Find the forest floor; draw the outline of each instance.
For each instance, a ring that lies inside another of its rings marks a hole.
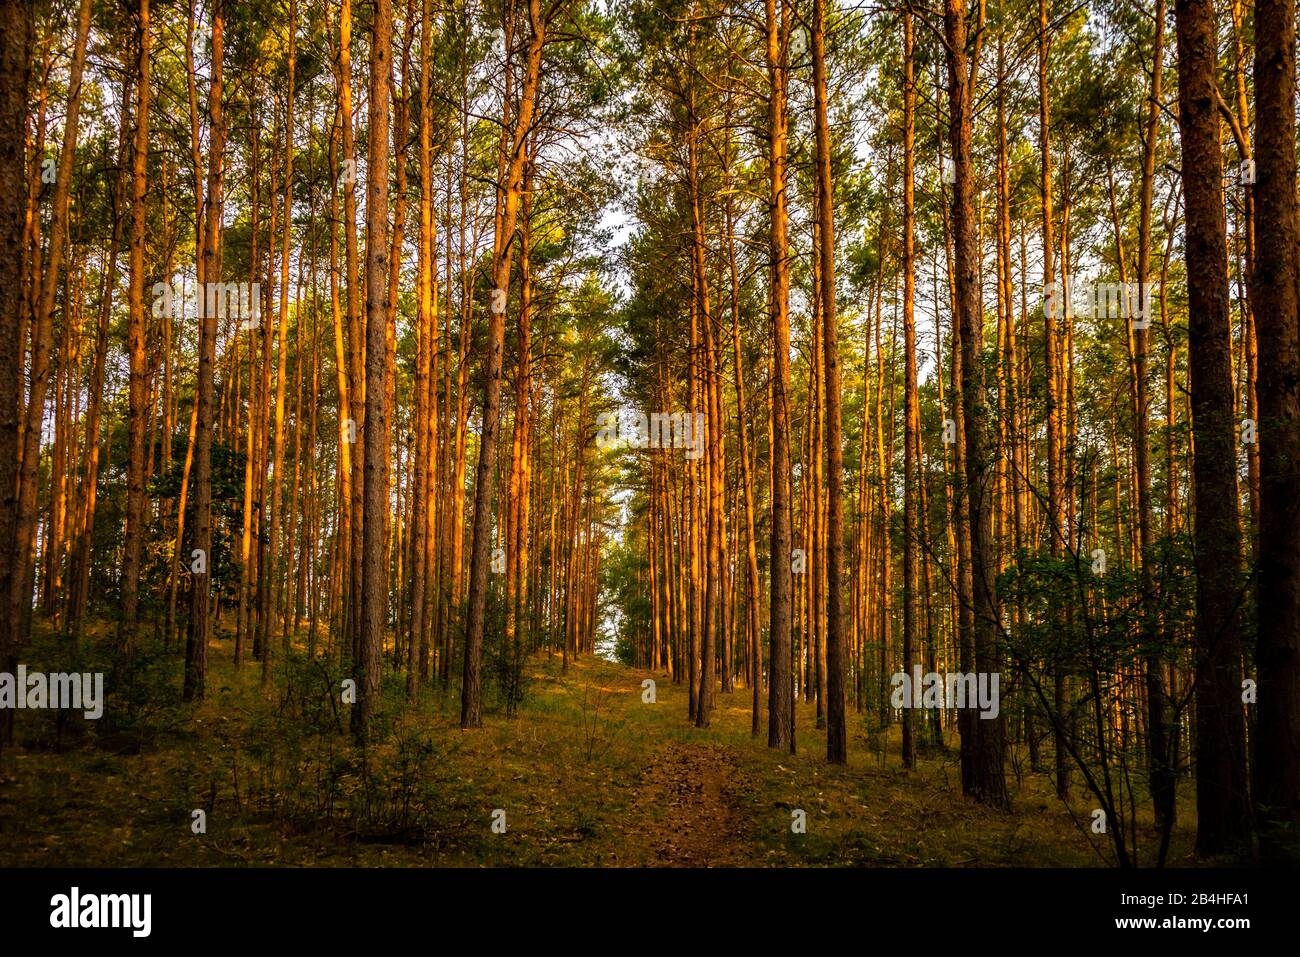
[[[400,676],[386,683],[384,732],[364,757],[346,736],[334,676],[299,655],[268,697],[260,690],[258,662],[233,668],[229,636],[211,642],[207,700],[195,708],[175,703],[180,671],[174,656],[158,657],[119,682],[102,722],[57,721],[51,712],[20,712],[16,747],[0,752],[0,866],[364,865],[369,866],[1100,866],[1112,857],[1108,837],[1090,832],[1092,798],[1079,785],[1069,806],[1059,801],[1046,774],[1030,774],[1022,755],[1007,766],[1012,813],[993,812],[961,797],[957,743],[924,752],[912,772],[900,768],[897,730],[868,736],[867,719],[850,711],[850,761],[839,768],[827,764],[812,704],[797,704],[798,754],[778,753],[750,734],[749,690],[720,694],[710,728],[698,730],[687,722],[687,690],[667,678],[587,656],[563,669],[559,657],[529,659],[523,703],[515,717],[489,710],[479,731],[460,731],[458,697],[425,689],[416,708],[402,706]],[[1169,863],[1191,864],[1192,788],[1184,782]],[[1148,816],[1139,839],[1142,862],[1151,863],[1153,837]],[[643,702],[642,681],[656,680],[656,702]],[[791,828],[803,811],[805,833]]]

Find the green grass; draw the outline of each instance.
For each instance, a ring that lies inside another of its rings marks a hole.
[[[64,866],[168,865],[565,866],[639,865],[1097,866],[1110,856],[1109,838],[1088,831],[1093,801],[1079,786],[1071,809],[1059,802],[1046,775],[1008,776],[1013,813],[996,813],[962,798],[957,748],[924,754],[910,773],[899,767],[897,729],[884,737],[885,751],[869,750],[866,719],[850,711],[850,761],[845,767],[829,766],[811,704],[797,705],[798,754],[776,753],[750,734],[749,691],[720,695],[711,728],[700,730],[687,723],[686,688],[657,675],[657,703],[642,704],[641,681],[650,674],[588,657],[561,671],[560,658],[530,658],[525,700],[516,718],[489,712],[481,730],[460,731],[457,694],[425,687],[415,708],[403,705],[400,678],[387,681],[380,738],[364,754],[336,727],[328,675],[297,666],[294,695],[286,695],[282,666],[272,696],[262,695],[256,662],[234,670],[229,639],[211,645],[208,698],[196,708],[176,706],[181,666],[171,657],[137,678],[134,714],[121,715],[112,696],[100,727],[75,716],[56,734],[51,712],[18,715],[17,746],[0,754],[0,864]],[[1186,781],[1169,862],[1190,863],[1193,811]],[[1142,861],[1151,863],[1155,837],[1140,808]],[[806,812],[807,834],[791,833],[793,810]],[[191,832],[193,809],[206,812],[206,834]],[[491,831],[494,808],[506,811],[506,833]],[[36,660],[50,647],[48,638],[32,650]]]

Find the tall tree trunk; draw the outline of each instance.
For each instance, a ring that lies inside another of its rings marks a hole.
[[[1159,610],[1152,570],[1154,537],[1149,440],[1149,409],[1147,365],[1150,315],[1146,290],[1149,285],[1155,165],[1163,89],[1165,0],[1157,0],[1152,51],[1152,82],[1148,104],[1142,152],[1137,276],[1138,290],[1137,301],[1146,307],[1139,327],[1130,311],[1133,356],[1134,450],[1138,505],[1138,530],[1143,596],[1143,641],[1148,651],[1144,661],[1148,736],[1148,769],[1157,825],[1172,824],[1175,812],[1175,780],[1170,762],[1167,723],[1168,705],[1162,677],[1164,657],[1161,653]]]
[[[385,388],[390,314],[388,275],[390,256],[388,212],[389,204],[389,128],[392,21],[391,0],[376,0],[371,34],[366,214],[367,237],[366,260],[366,330],[362,586],[360,614],[362,626],[356,665],[357,706],[353,712],[353,732],[359,743],[366,744],[378,703],[383,642],[388,601],[388,582],[385,574],[386,522],[389,492],[388,455],[386,443],[389,410]]]
[[[790,371],[789,272],[787,234],[787,138],[788,118],[786,108],[788,27],[783,0],[765,0],[766,60],[769,84],[768,113],[769,232],[770,306],[772,321],[774,372],[771,381],[772,459],[772,501],[770,565],[769,747],[788,749],[793,747],[793,696],[791,658],[792,601],[790,453],[789,448],[791,375]]]
[[[348,337],[349,331],[348,318],[340,306],[338,264],[338,230],[331,225],[330,236],[330,284],[334,350],[338,403],[336,411],[339,455],[338,474],[338,509],[337,546],[340,556],[339,564],[345,612],[339,633],[350,637],[348,607],[351,601],[351,568],[349,555],[355,514],[353,510],[353,461],[355,446],[355,422],[352,418],[350,387]],[[338,139],[342,132],[343,116],[341,106],[335,118],[337,126],[330,139],[330,167],[332,184],[330,210],[330,223],[336,222],[340,180],[344,178],[338,163]],[[336,81],[341,92],[345,83],[340,68],[336,66]]]
[[[486,357],[481,439],[475,489],[475,506],[470,562],[469,601],[464,658],[461,718],[461,728],[481,727],[481,659],[485,620],[497,444],[500,422],[500,396],[506,301],[512,265],[513,239],[517,223],[526,141],[532,127],[535,101],[539,81],[545,30],[539,0],[527,0],[530,31],[523,84],[512,130],[502,129],[501,147],[505,160],[505,176],[498,194],[497,228],[492,269],[492,293]]]
[[[1240,607],[1243,589],[1237,504],[1236,453],[1228,283],[1216,74],[1216,36],[1212,0],[1176,0],[1182,174],[1186,199],[1186,252],[1189,304],[1189,356],[1194,446],[1195,567],[1197,572],[1196,681],[1197,850],[1206,855],[1228,851],[1246,836],[1248,819],[1244,733],[1241,705]]]
[[[761,732],[763,678],[760,616],[759,612],[760,590],[756,539],[753,464],[748,424],[750,420],[744,381],[744,366],[741,345],[740,316],[740,289],[735,242],[735,225],[730,194],[728,194],[727,214],[728,261],[732,291],[731,297],[732,319],[731,330],[742,475],[746,552],[746,614],[747,654],[749,661],[749,680],[752,694],[751,711],[751,733],[756,738]]]
[[[705,580],[701,621],[700,666],[695,718],[696,727],[708,727],[711,719],[715,689],[718,606],[720,601],[718,554],[722,489],[716,438],[722,425],[715,404],[714,373],[715,350],[705,258],[706,239],[699,167],[699,140],[704,126],[695,113],[695,98],[692,92],[690,104],[692,129],[690,133],[688,178],[691,206],[692,242],[691,246],[695,319],[703,333],[702,352],[694,350],[696,371],[691,382],[697,383],[708,438],[695,434],[696,443],[706,442],[706,455],[701,461],[705,475],[701,513],[704,518],[702,572]]]
[[[904,288],[903,307],[905,362],[905,416],[903,567],[903,668],[905,675],[912,675],[916,618],[917,553],[918,518],[916,498],[918,478],[919,412],[917,392],[916,343],[914,312],[915,285],[914,168],[915,108],[913,19],[909,9],[903,12],[903,47],[904,65],[903,88],[904,118],[903,143],[903,257]],[[911,709],[902,709],[902,762],[905,768],[914,768],[915,760]]]
[[[1258,307],[1254,286],[1254,263],[1256,256],[1256,185],[1244,184],[1242,190],[1241,214],[1234,229],[1241,245],[1241,266],[1237,288],[1241,291],[1238,298],[1241,321],[1241,366],[1238,377],[1245,382],[1238,385],[1237,395],[1244,391],[1246,417],[1257,423],[1259,419],[1258,392],[1258,344],[1255,311]],[[1229,8],[1232,25],[1233,62],[1231,70],[1236,96],[1236,117],[1229,108],[1221,94],[1219,108],[1230,124],[1242,164],[1252,160],[1246,75],[1246,51],[1244,3],[1240,0],[1231,0]],[[1252,557],[1258,560],[1260,488],[1260,441],[1246,444],[1247,476],[1247,498],[1251,523],[1248,536]],[[1256,23],[1262,22],[1256,8]]]
[[[281,228],[279,307],[277,311],[277,358],[272,470],[265,480],[270,486],[270,526],[267,552],[269,568],[263,571],[264,588],[261,612],[262,636],[261,684],[264,689],[269,687],[273,656],[272,639],[282,588],[282,550],[281,543],[283,479],[286,420],[285,414],[288,343],[289,269],[293,224],[294,117],[294,91],[296,48],[296,2],[290,0],[287,29],[285,110],[284,171]],[[289,639],[287,632],[283,637],[286,653]],[[385,181],[383,188],[386,196],[387,186]]]
[[[245,462],[240,581],[233,663],[236,668],[241,667],[247,637],[252,631],[254,652],[260,655],[261,637],[254,624],[256,609],[252,606],[255,593],[254,578],[261,579],[253,566],[262,553],[257,527],[261,510],[258,497],[261,436],[265,418],[262,413],[262,386],[264,378],[258,375],[256,330],[250,329],[248,335],[249,386],[247,440]],[[259,253],[260,218],[259,212],[260,146],[260,122],[255,122],[249,133],[250,164],[250,262],[260,268]],[[271,328],[269,321],[266,330]]]
[[[1268,345],[1259,356],[1260,511],[1257,666],[1259,670],[1258,713],[1255,730],[1254,799],[1264,857],[1295,864],[1300,856],[1300,642],[1300,444],[1300,329],[1297,322],[1298,288],[1295,129],[1295,0],[1256,0],[1256,50],[1254,73],[1257,107],[1256,231],[1258,240],[1254,276],[1255,312],[1259,338]]]
[[[28,0],[0,0],[0,185],[0,243],[10,254],[0,258],[0,543],[13,543],[17,530],[17,502],[20,411],[17,402],[22,376],[22,315],[24,305],[21,258],[13,252],[23,247],[27,188],[24,130],[28,106],[32,33],[32,7]],[[0,668],[15,672],[18,630],[13,614],[0,614]],[[0,600],[12,594],[14,580],[21,576],[19,558],[8,544],[0,544]],[[0,747],[12,739],[12,709],[0,713]]]
[[[517,368],[515,380],[514,413],[510,471],[507,500],[506,541],[506,653],[510,655],[510,686],[507,697],[507,711],[512,716],[517,708],[522,652],[520,624],[521,579],[527,574],[527,498],[529,481],[528,440],[530,431],[529,398],[531,390],[531,368],[530,364],[532,305],[531,240],[531,195],[535,166],[531,152],[525,161],[521,196],[520,260],[521,272],[519,314],[517,326]]]
[[[843,598],[843,458],[834,253],[835,246],[833,188],[825,55],[825,0],[814,0],[812,39],[815,113],[817,212],[820,234],[820,274],[823,327],[825,430],[828,510],[826,548],[826,587],[827,601],[826,640],[827,759],[833,765],[847,762],[847,738],[844,683],[845,651]]]
[[[68,203],[73,164],[77,150],[83,74],[91,14],[90,0],[81,0],[68,83],[69,95],[53,195],[47,256],[42,268],[39,295],[31,328],[32,350],[29,394],[24,422],[20,417],[18,500],[9,614],[16,629],[16,642],[24,641],[30,630],[34,567],[33,549],[35,540],[40,449],[46,395],[49,387],[55,298],[67,239]]]
[[[111,308],[118,272],[118,252],[124,219],[119,213],[125,202],[126,177],[121,170],[127,153],[130,78],[124,71],[119,120],[118,173],[114,178],[112,197],[113,227],[110,234],[106,268],[102,284],[86,416],[84,462],[76,532],[77,540],[70,573],[67,621],[73,638],[79,638],[89,602],[90,576],[100,460],[100,423],[103,399]],[[165,634],[165,641],[171,641],[170,619]]]
[[[436,403],[437,389],[430,384],[436,377],[431,358],[437,351],[436,241],[432,179],[432,99],[431,82],[432,52],[432,26],[429,0],[422,0],[421,27],[419,130],[420,217],[418,257],[418,309],[415,414],[416,449],[413,524],[414,538],[411,601],[411,630],[409,638],[406,693],[409,701],[415,698],[418,678],[428,676],[428,603],[429,557],[433,526],[431,518],[437,511],[429,507],[430,493],[436,486],[436,455],[430,453],[430,398]]]
[[[1056,320],[1060,317],[1059,301],[1068,301],[1068,290],[1059,290],[1055,297],[1050,294],[1055,287],[1055,251],[1048,71],[1049,43],[1049,21],[1046,0],[1039,0],[1038,75],[1042,209],[1042,242],[1044,294],[1048,299],[1044,309],[1044,337],[1047,427],[1048,536],[1050,555],[1058,559],[1063,551],[1065,531],[1062,480],[1062,447],[1060,355]],[[1056,785],[1058,796],[1064,801],[1070,793],[1070,774],[1066,741],[1067,723],[1065,661],[1052,662]]]
[[[343,162],[345,265],[349,350],[349,380],[351,463],[351,531],[349,576],[350,588],[347,617],[351,659],[354,669],[359,655],[362,583],[364,467],[365,445],[355,439],[362,432],[365,413],[365,386],[364,377],[366,346],[361,322],[359,260],[356,197],[356,170],[351,87],[352,0],[342,0],[340,21],[339,84],[340,119],[342,124]]]
[[[957,290],[955,319],[961,334],[962,401],[966,446],[965,476],[969,522],[974,627],[973,658],[963,663],[963,670],[989,675],[999,671],[998,637],[1000,624],[996,586],[996,562],[991,534],[992,493],[995,474],[989,457],[986,424],[992,417],[987,405],[982,362],[982,313],[978,275],[979,253],[973,204],[974,176],[971,151],[975,62],[967,53],[966,0],[946,0],[945,7],[950,129],[949,134],[955,172],[953,203],[954,251]],[[962,739],[963,750],[970,749],[972,775],[966,792],[981,802],[997,808],[1009,808],[1003,769],[1001,717],[986,718],[982,713],[968,722],[973,740]]]
[[[207,297],[201,293],[198,383],[195,453],[193,540],[191,608],[186,650],[183,696],[186,701],[200,700],[205,696],[212,566],[211,555],[212,443],[214,423],[215,359],[217,332],[216,309],[207,308]],[[210,126],[206,206],[204,215],[205,237],[202,251],[204,276],[208,283],[219,280],[219,250],[221,237],[223,192],[223,158],[225,138],[223,69],[224,65],[224,0],[214,0],[211,16],[211,36],[212,50],[208,106]]]
[[[131,183],[131,226],[130,230],[128,350],[129,356],[129,426],[124,556],[121,587],[122,621],[119,643],[125,649],[133,644],[137,627],[141,553],[143,544],[145,449],[144,436],[148,383],[144,289],[145,200],[149,138],[149,79],[150,57],[149,26],[149,0],[139,0],[138,12],[139,48],[135,127]]]

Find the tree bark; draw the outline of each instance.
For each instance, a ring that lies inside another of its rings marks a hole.
[[[143,540],[146,406],[148,399],[148,366],[144,296],[144,254],[148,148],[149,144],[149,0],[138,0],[139,50],[135,126],[132,169],[128,316],[129,390],[129,424],[126,511],[123,566],[121,588],[122,622],[118,645],[128,650],[134,642],[138,616],[140,565]]]
[[[825,429],[827,481],[826,576],[826,689],[827,760],[834,765],[847,762],[847,738],[844,683],[845,651],[843,600],[843,449],[834,254],[835,246],[833,190],[825,49],[825,0],[814,0],[812,35],[817,198],[817,212],[820,234],[820,275],[823,330]]]
[[[193,544],[202,561],[201,567],[191,564],[192,582],[190,619],[187,639],[183,694],[185,701],[202,700],[205,694],[209,626],[209,606],[212,576],[211,473],[217,327],[215,309],[206,309],[207,297],[201,293],[197,411],[195,437]],[[223,72],[224,64],[224,0],[214,0],[211,16],[212,54],[208,105],[210,133],[206,206],[204,215],[205,233],[202,255],[204,276],[209,283],[219,280],[219,253],[222,224],[223,182],[223,158],[225,137]]]
[[[1257,667],[1259,671],[1257,720],[1255,728],[1254,801],[1264,858],[1295,864],[1300,857],[1300,636],[1300,448],[1300,329],[1297,324],[1298,266],[1295,134],[1296,70],[1295,0],[1257,0],[1255,16],[1256,54],[1254,68],[1257,126],[1255,209],[1257,245],[1254,268],[1255,314],[1259,339],[1268,346],[1259,353],[1259,415],[1260,497]]]
[[[996,586],[996,562],[991,534],[991,514],[994,473],[989,457],[986,424],[992,417],[987,404],[982,363],[982,313],[978,275],[979,253],[973,204],[974,178],[972,159],[973,68],[967,53],[966,0],[946,0],[945,9],[950,129],[949,136],[955,170],[953,200],[954,254],[956,269],[956,321],[961,333],[962,401],[966,444],[965,475],[969,524],[974,625],[973,657],[962,668],[987,675],[1000,671],[997,640],[1000,624]],[[1003,771],[1001,717],[972,716],[967,724],[972,740],[963,739],[963,750],[971,750],[971,778],[964,790],[982,803],[1001,809],[1010,809]]]
[[[367,743],[378,703],[388,599],[385,556],[389,482],[386,441],[389,412],[385,387],[390,311],[388,276],[390,257],[388,212],[389,204],[389,127],[392,27],[391,0],[376,0],[371,34],[366,215],[366,329],[364,463],[361,628],[356,667],[357,705],[353,712],[353,734],[361,745]]]
[[[1236,451],[1225,224],[1222,191],[1214,12],[1211,0],[1176,0],[1182,174],[1186,199],[1186,255],[1189,303],[1189,354],[1194,448],[1195,565],[1197,574],[1196,681],[1197,852],[1208,855],[1228,851],[1246,836],[1248,819],[1244,734],[1241,706],[1240,607],[1243,600],[1236,472]]]
[[[77,149],[83,73],[91,14],[90,0],[81,0],[68,85],[69,95],[52,202],[47,258],[42,267],[39,295],[31,328],[32,350],[29,392],[25,420],[20,417],[19,475],[14,564],[9,595],[10,615],[17,630],[16,641],[22,642],[30,632],[34,565],[33,549],[35,540],[40,449],[46,397],[49,387],[55,298],[67,240],[68,204],[73,164]]]
[[[788,119],[786,110],[788,25],[782,0],[765,0],[766,60],[769,84],[768,113],[768,153],[770,237],[769,269],[774,362],[771,389],[772,451],[772,495],[770,564],[769,747],[785,749],[793,748],[793,697],[791,653],[792,595],[789,432],[790,428],[790,348],[787,186],[787,137]]]
[[[24,130],[28,106],[32,33],[32,7],[28,0],[0,0],[0,201],[0,244],[11,253],[0,258],[0,543],[13,542],[17,531],[17,502],[20,411],[17,402],[22,376],[21,316],[24,309],[21,257],[16,254],[24,243],[27,187]],[[12,614],[0,614],[0,668],[15,672],[18,629]],[[12,546],[0,544],[0,597],[8,600],[21,567]],[[12,739],[12,710],[0,714],[0,746]]]
[[[914,658],[914,636],[916,625],[917,544],[918,520],[916,497],[918,477],[919,410],[917,393],[916,342],[914,312],[915,285],[914,168],[915,108],[913,19],[909,9],[903,12],[903,51],[904,61],[903,92],[904,116],[903,143],[903,261],[904,284],[903,311],[905,362],[905,413],[903,565],[903,671],[910,677]],[[911,709],[903,709],[901,755],[903,766],[910,769],[916,764]]]
[[[498,196],[497,229],[492,267],[493,299],[489,322],[479,458],[476,479],[468,596],[469,604],[463,665],[461,728],[481,727],[481,664],[491,538],[492,512],[500,412],[502,357],[504,342],[505,307],[512,265],[513,240],[517,222],[526,142],[531,129],[540,74],[545,29],[539,0],[528,0],[530,34],[518,110],[509,139],[503,126],[501,146],[505,160],[505,175]]]

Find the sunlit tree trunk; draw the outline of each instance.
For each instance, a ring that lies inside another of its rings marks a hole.
[[[1060,317],[1059,304],[1068,298],[1068,290],[1061,289],[1044,307],[1044,336],[1047,427],[1047,499],[1049,551],[1053,557],[1061,557],[1065,532],[1062,481],[1062,439],[1060,382],[1060,355],[1056,320]],[[1054,286],[1056,245],[1053,198],[1048,71],[1050,45],[1047,0],[1039,0],[1038,42],[1039,141],[1041,169],[1042,244],[1044,296]],[[1066,742],[1066,686],[1065,663],[1057,660],[1053,665],[1054,722],[1056,787],[1059,798],[1068,799],[1070,792],[1070,775]]]
[[[476,482],[462,692],[461,727],[469,728],[481,727],[481,659],[485,620],[497,444],[499,430],[502,354],[504,350],[505,302],[510,283],[514,235],[517,223],[526,141],[531,129],[540,74],[545,29],[539,0],[527,0],[530,33],[518,110],[511,127],[502,126],[501,149],[505,158],[505,176],[498,194],[497,228],[492,269],[492,306],[489,320],[481,437]]]
[[[18,500],[9,614],[16,628],[16,642],[22,642],[30,631],[34,570],[34,547],[36,530],[39,456],[46,397],[50,380],[54,306],[67,240],[68,203],[74,159],[77,151],[83,74],[91,10],[90,0],[81,0],[68,83],[69,95],[51,205],[51,213],[47,256],[41,266],[39,294],[31,327],[32,356],[29,377],[29,390],[25,421],[20,418],[21,436],[19,450]]]
[[[290,0],[287,30],[284,154],[283,207],[281,218],[280,279],[276,340],[278,340],[271,472],[265,480],[269,485],[270,526],[267,547],[267,568],[262,569],[264,584],[261,603],[262,655],[261,681],[264,688],[269,686],[273,656],[271,640],[278,612],[282,587],[281,529],[286,420],[285,410],[288,350],[289,269],[293,224],[294,126],[294,92],[296,49],[296,2]],[[286,632],[283,638],[286,652],[289,638]]]
[[[789,30],[781,0],[765,0],[766,58],[769,86],[768,109],[768,174],[770,296],[774,358],[770,395],[772,430],[772,496],[770,570],[769,747],[784,749],[793,748],[793,716],[791,660],[791,626],[792,598],[790,500],[790,364],[789,280],[787,234],[787,118],[786,105],[787,71],[786,58]]]
[[[344,169],[339,173],[344,193],[344,229],[349,355],[349,382],[351,461],[351,532],[349,573],[350,595],[347,605],[348,640],[343,647],[349,647],[354,668],[359,649],[364,521],[363,509],[365,444],[362,440],[365,411],[365,344],[361,322],[359,262],[356,198],[357,165],[355,155],[351,86],[352,0],[342,0],[340,19],[339,72],[339,97]]]
[[[213,404],[214,400],[217,327],[215,309],[201,308],[195,441],[193,537],[194,551],[191,556],[202,565],[191,564],[191,609],[187,641],[183,695],[186,700],[202,699],[205,694],[212,566],[211,559],[212,446],[214,425]],[[219,275],[218,259],[222,228],[223,164],[225,143],[224,96],[224,0],[214,0],[211,16],[212,54],[209,87],[209,145],[206,204],[204,215],[203,274],[208,281],[216,281]],[[199,299],[206,308],[206,296]]]
[[[430,445],[432,439],[430,400],[436,402],[437,390],[432,384],[437,375],[431,362],[437,350],[436,237],[432,172],[432,92],[431,87],[432,45],[432,24],[429,0],[423,0],[421,12],[419,130],[420,219],[418,243],[418,312],[415,387],[415,481],[413,509],[413,534],[411,598],[411,626],[408,649],[406,694],[409,701],[415,698],[418,678],[428,677],[428,603],[431,541],[435,529],[430,517],[437,512],[429,506],[430,490],[436,487],[436,454],[431,454]]]
[[[847,761],[847,738],[844,689],[845,647],[843,604],[843,459],[834,254],[835,250],[833,189],[825,50],[825,10],[823,0],[814,0],[812,35],[817,204],[820,239],[820,269],[823,352],[827,486],[826,573],[827,616],[826,621],[826,686],[827,758],[833,765]]]
[[[135,123],[131,183],[131,212],[128,311],[129,409],[126,515],[121,586],[122,620],[119,644],[128,649],[134,642],[138,613],[140,564],[143,541],[145,450],[144,434],[148,384],[144,290],[145,199],[149,142],[149,71],[150,65],[149,0],[139,0],[138,10],[139,50]]]
[[[90,576],[100,463],[100,424],[105,379],[111,309],[118,271],[118,249],[125,217],[117,214],[125,204],[127,141],[130,73],[124,76],[120,106],[118,156],[119,172],[115,178],[112,195],[113,227],[110,233],[100,299],[86,417],[81,488],[74,534],[76,539],[69,575],[67,624],[74,638],[80,636],[89,601]],[[164,636],[165,643],[171,643],[174,606],[170,605]]]
[[[916,496],[918,483],[919,411],[917,392],[916,343],[914,312],[915,285],[914,184],[915,93],[913,61],[914,40],[912,13],[903,11],[903,92],[904,114],[903,143],[903,262],[904,294],[903,298],[905,402],[903,573],[903,671],[912,675],[916,618],[917,551],[918,521]],[[915,753],[911,709],[902,709],[902,763],[907,769],[915,766]]]

